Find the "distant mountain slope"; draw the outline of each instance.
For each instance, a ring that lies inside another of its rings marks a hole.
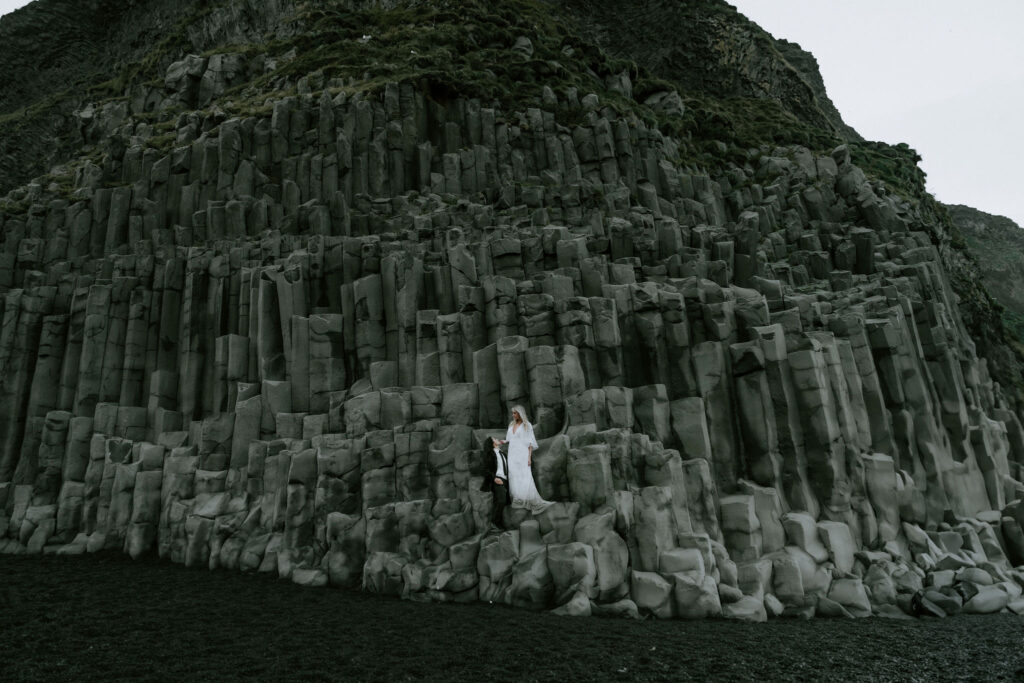
[[[996,300],[1005,307],[1004,320],[1018,338],[1024,339],[1024,229],[1010,219],[1003,216],[989,214],[974,208],[962,205],[947,205],[951,218],[964,237],[970,251],[978,262],[984,285]]]
[[[160,83],[169,64],[189,52],[201,53],[219,45],[261,42],[267,31],[279,27],[284,10],[294,8],[293,0],[234,0],[230,2],[202,2],[198,0],[99,0],[46,2],[36,1],[0,19],[0,131],[0,195],[74,155],[75,150],[84,142],[76,112],[89,102],[128,98],[134,85]]]
[[[776,39],[722,0],[652,0],[626,4],[613,0],[566,0],[595,39],[613,54],[633,60],[656,76],[677,81],[686,88],[686,94],[704,93],[719,98],[749,97],[774,101],[806,124],[833,133],[848,141],[862,141],[861,136],[844,122],[828,96],[814,57],[794,43]]]

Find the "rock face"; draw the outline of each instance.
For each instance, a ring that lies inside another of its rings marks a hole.
[[[224,44],[242,44],[261,40],[269,31],[287,33],[283,14],[294,9],[294,0],[93,0],[86,2],[36,1],[0,18],[0,69],[5,75],[0,92],[0,193],[5,193],[78,154],[84,138],[79,133],[81,118],[75,113],[90,110],[97,97],[107,99],[104,106],[117,112],[124,95],[130,96],[131,80],[146,81],[157,74],[144,72],[148,63],[161,74],[182,49],[200,54]]]
[[[963,325],[929,226],[911,204],[869,181],[841,146],[826,154],[799,147],[765,147],[713,173],[679,163],[680,143],[635,114],[604,106],[600,95],[547,89],[540,103],[519,110],[471,98],[437,101],[407,82],[359,92],[314,72],[252,114],[227,116],[216,103],[257,68],[235,53],[174,61],[155,96],[173,124],[171,148],[154,149],[143,96],[118,111],[93,108],[104,161],[81,160],[71,197],[33,183],[17,193],[25,208],[0,212],[0,551],[154,553],[191,566],[270,572],[302,584],[350,586],[419,600],[492,601],[574,615],[724,616],[757,621],[782,614],[863,616],[960,602],[965,612],[987,612],[1019,603],[1024,557],[1024,431]],[[482,439],[502,432],[513,404],[525,405],[541,442],[533,466],[540,493],[556,503],[538,515],[509,509],[505,533],[489,533],[490,495],[480,491]]]
[[[847,141],[862,140],[861,136],[845,123],[826,93],[815,57],[794,43],[775,38],[726,3],[704,1],[623,3],[612,0],[563,0],[564,4],[573,9],[587,31],[604,47],[618,56],[630,59],[659,77],[681,83],[688,93],[708,93],[718,97],[753,98],[776,101],[801,120],[817,128],[832,131]]]
[[[963,236],[969,251],[978,261],[983,282],[987,290],[1005,309],[1004,316],[1010,328],[1019,337],[1024,336],[1024,282],[1021,277],[1024,266],[1024,230],[1009,218],[988,214],[973,208],[961,205],[948,205],[948,210],[951,218]]]

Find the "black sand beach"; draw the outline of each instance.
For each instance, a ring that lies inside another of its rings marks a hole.
[[[722,620],[633,622],[593,618],[573,619],[487,605],[418,604],[349,591],[304,588],[266,576],[190,569],[153,559],[134,562],[119,554],[78,557],[0,556],[0,678],[6,681],[33,680],[482,680],[801,680],[867,681],[1024,680],[1024,619],[1011,615],[963,616],[940,620],[785,620],[753,625]],[[506,649],[507,657],[488,655],[496,646]]]

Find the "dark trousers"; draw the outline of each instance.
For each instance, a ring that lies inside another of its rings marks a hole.
[[[502,484],[493,483],[491,488],[493,504],[492,511],[492,523],[499,528],[504,528],[503,512],[509,501],[510,495],[508,488],[508,480],[500,477],[495,478],[502,480]]]

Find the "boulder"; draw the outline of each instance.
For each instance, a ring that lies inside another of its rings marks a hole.
[[[828,592],[828,598],[845,608],[852,617],[864,617],[871,616],[872,610],[866,591],[862,582],[859,578],[841,578],[833,581]]]
[[[676,548],[662,552],[659,556],[658,571],[663,574],[688,573],[701,581],[705,575],[705,562],[701,551],[695,548]]]
[[[561,605],[578,593],[583,594],[587,599],[587,607],[589,611],[589,600],[597,596],[596,578],[597,568],[594,558],[594,548],[584,543],[575,542],[567,544],[547,546],[547,556],[548,568],[554,585],[555,601]]]
[[[638,548],[639,568],[643,571],[658,571],[660,554],[675,547],[675,519],[671,505],[671,488],[656,486],[641,489],[639,495],[634,495],[635,532]]]
[[[572,616],[576,617],[583,616],[591,616],[592,609],[590,600],[584,592],[576,592],[571,599],[559,607],[551,611],[551,613],[560,616]]]
[[[783,515],[782,520],[788,543],[798,547],[811,556],[816,563],[824,562],[829,559],[828,550],[820,540],[817,526],[813,518],[806,513],[796,512],[790,512]]]
[[[817,525],[820,538],[837,570],[843,574],[847,574],[852,571],[854,563],[854,555],[857,549],[848,525],[841,522],[820,521]]]
[[[509,593],[510,603],[514,606],[534,610],[542,610],[547,608],[552,600],[554,589],[552,576],[548,568],[547,558],[548,554],[546,549],[540,549],[525,557],[521,557],[512,570],[512,577]]]
[[[972,597],[963,603],[962,612],[969,614],[989,614],[998,612],[1007,606],[1010,602],[1010,598],[1009,594],[999,588],[991,586],[984,586]]]
[[[624,598],[615,602],[605,604],[591,603],[591,613],[595,616],[617,617],[621,618],[640,619],[638,608],[635,602],[628,598]]]
[[[764,597],[764,606],[767,616],[774,618],[782,616],[784,612],[784,606],[777,597],[771,594],[766,594]]]
[[[720,615],[723,611],[718,587],[713,578],[706,576],[701,580],[688,573],[675,573],[671,575],[673,583],[673,601],[675,608],[675,614],[681,618],[694,619]]]
[[[751,596],[744,596],[736,602],[722,605],[722,615],[727,618],[736,620],[752,622],[763,622],[767,621],[767,613],[762,600]]]
[[[673,591],[672,584],[656,573],[633,570],[630,576],[630,597],[642,613],[648,613],[660,618],[671,618],[673,614]],[[714,592],[717,600],[717,591]]]

